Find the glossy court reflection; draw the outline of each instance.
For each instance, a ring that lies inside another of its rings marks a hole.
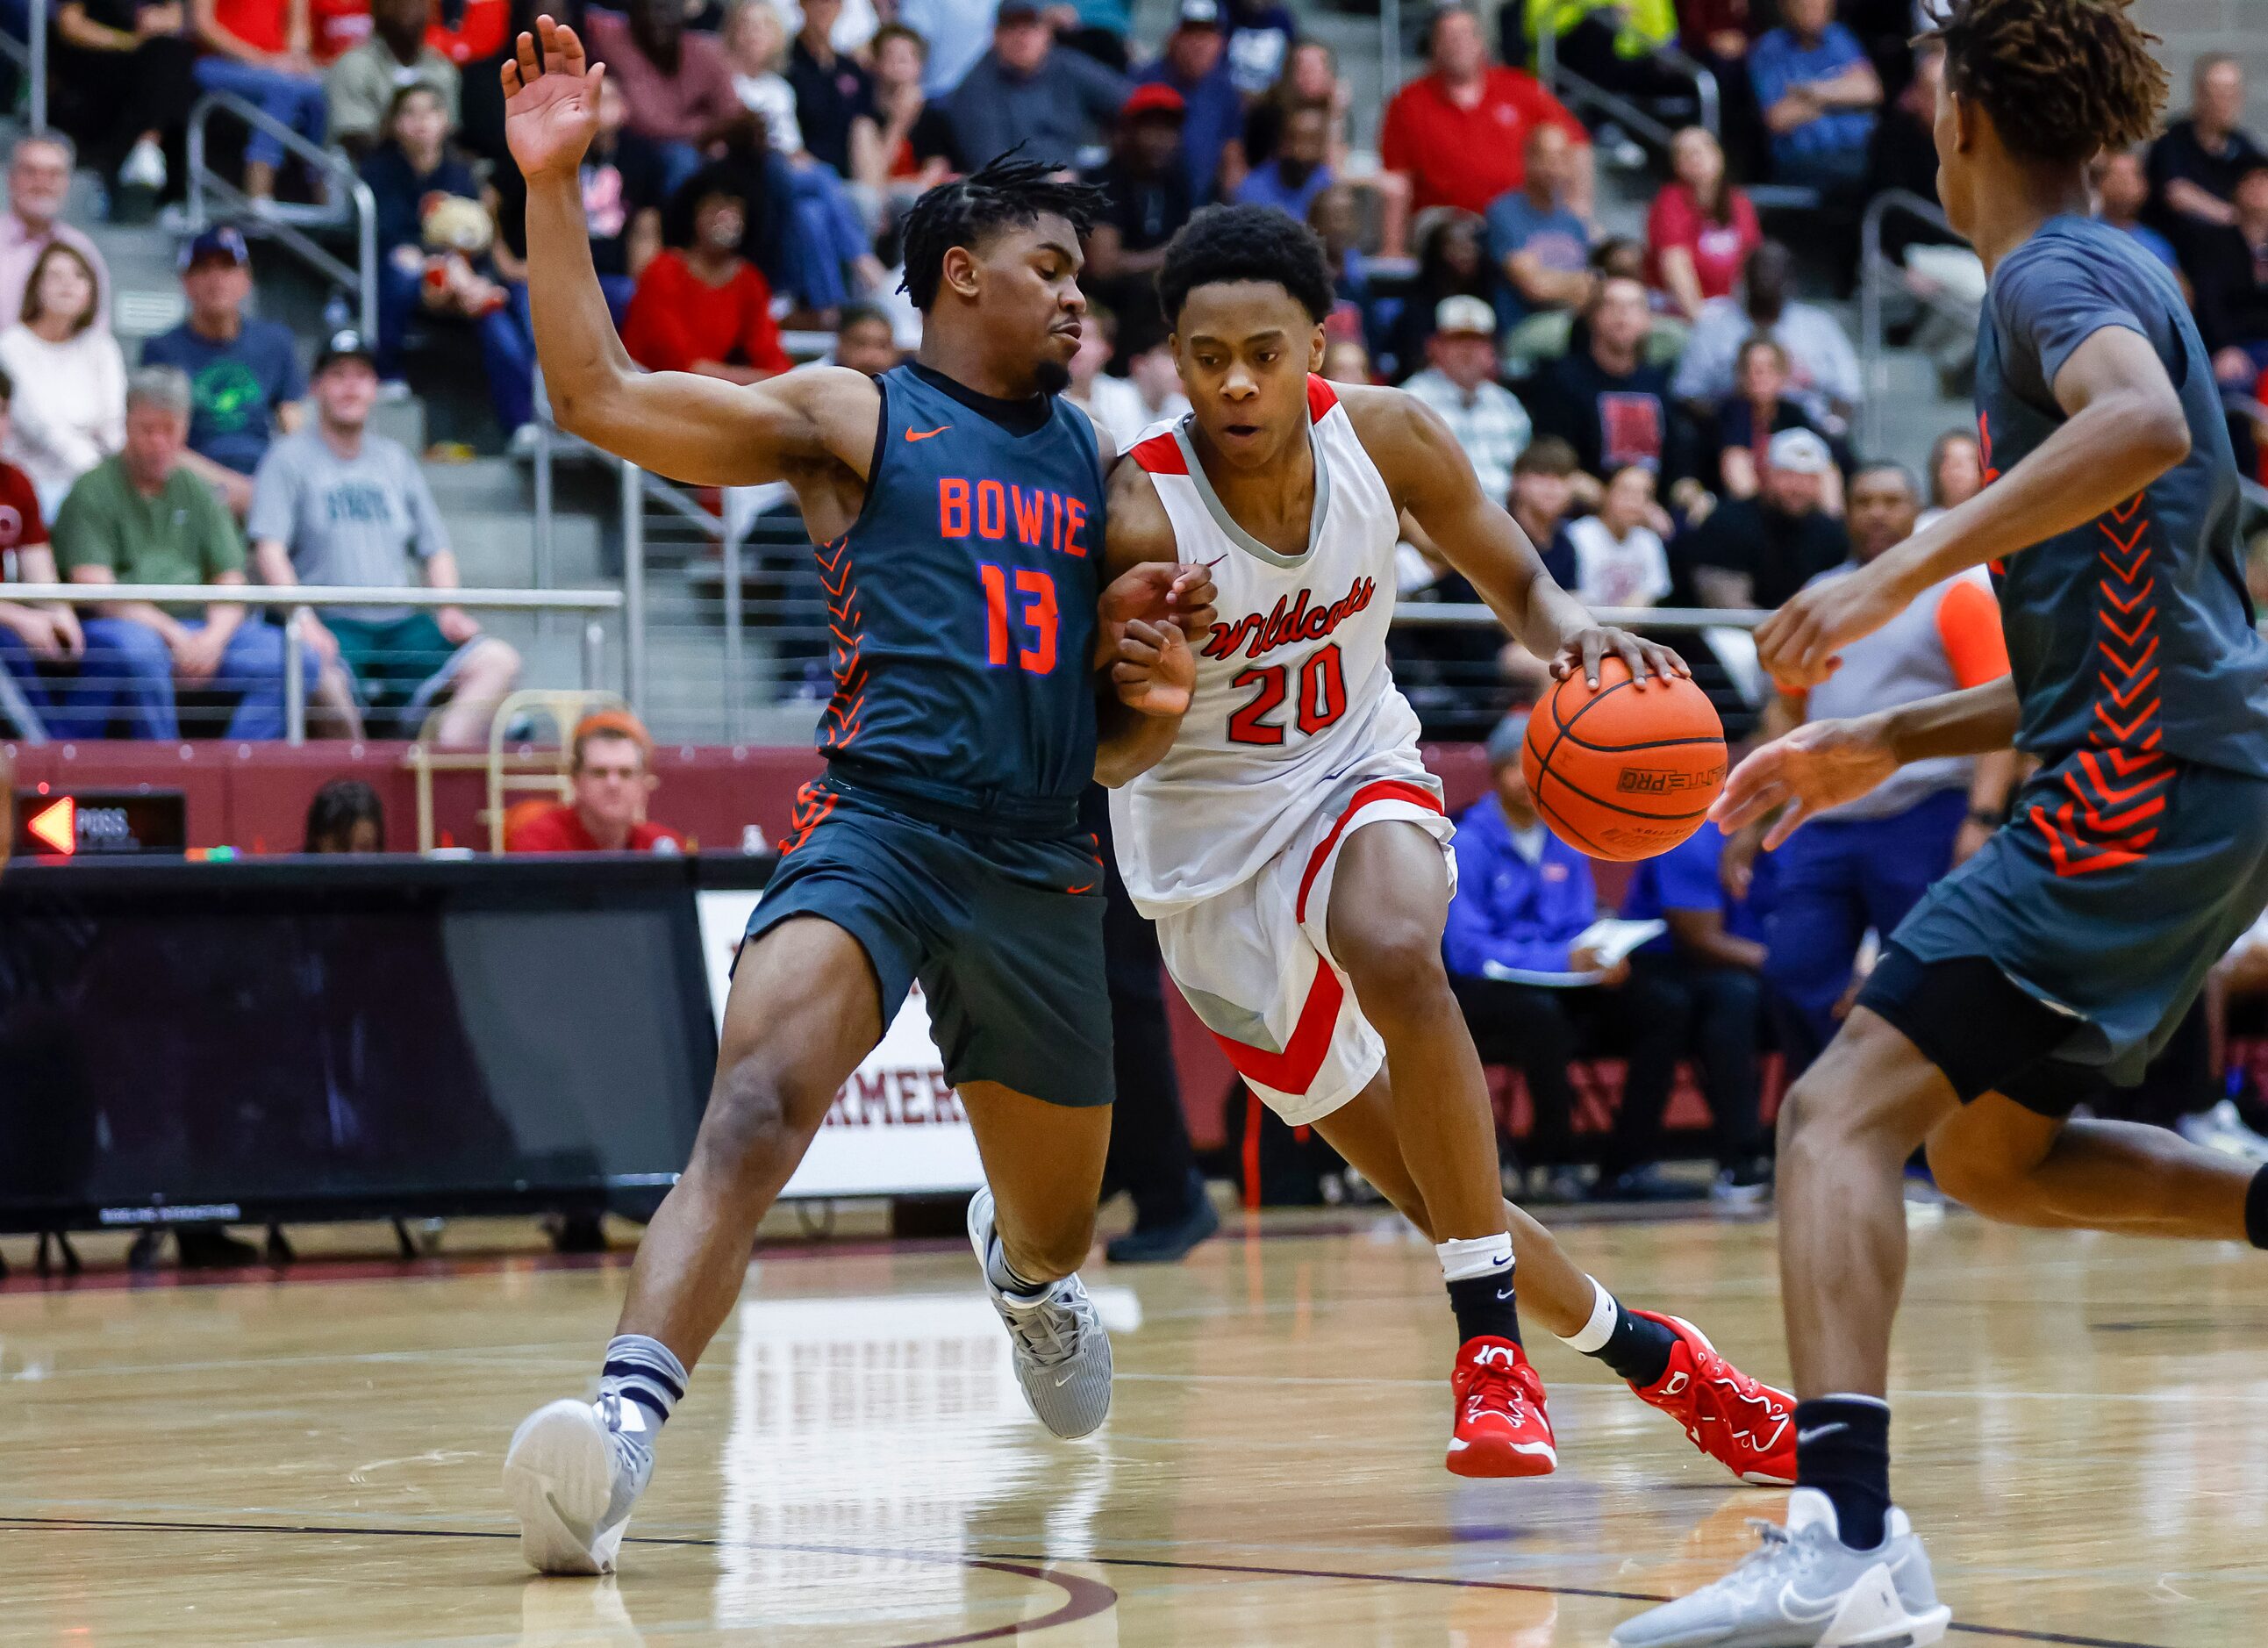
[[[1548,1341],[1537,1347],[1562,1444],[1559,1475],[1531,1482],[1461,1482],[1440,1470],[1448,1354],[1432,1251],[1383,1221],[1344,1217],[1211,1245],[1179,1270],[1088,1273],[1118,1340],[1120,1379],[1112,1422],[1087,1444],[1057,1444],[1025,1414],[962,1247],[769,1257],[667,1432],[615,1583],[526,1579],[496,1482],[504,1440],[532,1397],[586,1379],[620,1295],[622,1271],[469,1264],[416,1274],[301,1267],[284,1283],[0,1294],[0,1641],[45,1644],[761,1644],[870,1648],[976,1642],[1588,1648],[1638,1607],[1723,1571],[1780,1497],[1729,1485],[1663,1421]],[[1896,1374],[1901,1497],[1925,1521],[1965,1643],[2219,1648],[2264,1641],[2268,1588],[2256,1533],[2268,1507],[2268,1309],[2255,1255],[1993,1229],[1959,1216],[1920,1223]],[[1781,1373],[1769,1224],[1572,1226],[1577,1256],[1697,1319],[1764,1374]]]

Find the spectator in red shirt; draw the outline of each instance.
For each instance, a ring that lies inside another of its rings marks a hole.
[[[762,274],[739,252],[746,225],[746,202],[718,186],[703,188],[693,203],[693,231],[689,247],[662,250],[646,265],[629,305],[622,330],[624,346],[634,360],[649,370],[694,372],[747,385],[790,369],[771,312],[771,291]]]
[[[313,50],[308,0],[195,0],[193,9],[195,34],[208,54],[195,64],[195,79],[204,90],[232,93],[256,105],[268,115],[319,147],[326,141],[327,104]],[[264,131],[254,130],[245,143],[244,192],[257,199],[273,196],[276,169],[285,156],[281,142]]]
[[[43,731],[55,709],[44,676],[70,673],[85,654],[84,637],[74,609],[63,604],[32,604],[0,598],[0,672],[11,677],[31,713],[41,719],[41,727],[14,728],[19,737]],[[0,461],[0,582],[56,583],[61,580],[33,483],[19,468]],[[0,438],[4,438],[12,386],[0,371]]]
[[[1646,221],[1650,284],[1668,297],[1688,321],[1697,318],[1705,300],[1732,295],[1749,255],[1763,240],[1756,212],[1745,193],[1729,184],[1724,151],[1706,129],[1692,126],[1677,132],[1670,149],[1674,177],[1655,196]]]
[[[624,852],[673,854],[686,850],[685,838],[677,831],[645,819],[647,800],[658,782],[650,771],[652,742],[642,724],[625,711],[607,711],[584,717],[572,737],[571,801],[554,804],[509,826],[504,847],[508,854]]]
[[[1403,88],[1388,106],[1381,141],[1382,167],[1409,179],[1414,211],[1445,204],[1481,214],[1495,198],[1524,185],[1526,136],[1533,126],[1547,122],[1560,126],[1578,147],[1576,164],[1564,204],[1587,221],[1592,214],[1594,176],[1588,132],[1529,72],[1490,63],[1481,27],[1471,10],[1449,5],[1434,13],[1429,36],[1430,71]]]

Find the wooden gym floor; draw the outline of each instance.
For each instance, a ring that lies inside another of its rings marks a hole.
[[[45,1289],[18,1268],[0,1299],[0,1641],[13,1644],[1417,1644],[1500,1648],[1594,1644],[1640,1604],[1712,1576],[1751,1543],[1743,1519],[1778,1513],[1780,1495],[1735,1487],[1595,1365],[1547,1341],[1535,1348],[1560,1434],[1561,1473],[1538,1483],[1464,1482],[1442,1471],[1450,1330],[1432,1253],[1385,1217],[1344,1214],[1231,1226],[1180,1268],[1086,1271],[1116,1335],[1119,1385],[1112,1423],[1089,1444],[1055,1444],[1024,1414],[965,1248],[848,1244],[769,1251],[664,1440],[657,1479],[631,1526],[619,1581],[535,1580],[520,1570],[496,1480],[510,1429],[537,1401],[586,1388],[623,1284],[622,1261],[557,1266],[527,1253],[413,1265],[319,1263],[215,1285],[129,1286],[118,1272]],[[2004,1230],[1921,1208],[1894,1384],[1900,1496],[1929,1540],[1961,1643],[2228,1648],[2268,1642],[2268,1259],[2235,1250]],[[1752,1371],[1783,1373],[1770,1223],[1696,1219],[1566,1227],[1576,1254],[1631,1298],[1690,1313]]]

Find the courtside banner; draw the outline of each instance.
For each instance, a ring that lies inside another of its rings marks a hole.
[[[807,1154],[782,1194],[786,1198],[819,1198],[971,1191],[982,1183],[981,1164],[974,1135],[946,1078],[932,1035],[924,998],[917,984],[879,1043],[838,1093]],[[703,889],[696,894],[711,1000],[720,1033],[733,964],[762,892],[752,890]]]

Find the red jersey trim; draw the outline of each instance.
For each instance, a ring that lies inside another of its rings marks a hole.
[[[1312,420],[1320,422],[1338,402],[1335,388],[1326,379],[1310,373],[1307,385],[1307,397]]]
[[[1188,473],[1187,464],[1178,442],[1171,432],[1167,432],[1137,443],[1128,454],[1142,469],[1149,473],[1184,475]]]

